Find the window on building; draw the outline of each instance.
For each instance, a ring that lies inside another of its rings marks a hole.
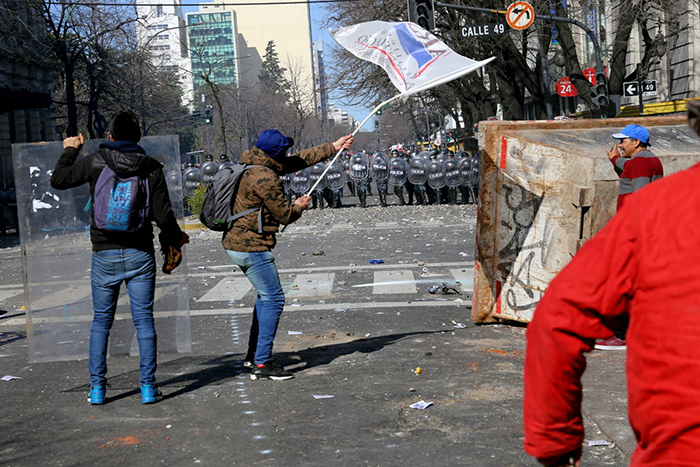
[[[159,17],[164,15],[163,10],[163,6],[161,5],[157,5],[156,8],[156,16],[158,16]]]

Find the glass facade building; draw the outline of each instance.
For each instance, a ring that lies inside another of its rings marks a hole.
[[[187,19],[190,47],[190,56],[192,67],[194,90],[205,84],[205,77],[213,83],[221,85],[238,84],[238,75],[236,61],[237,52],[236,47],[235,12],[230,11],[223,11],[188,13]]]

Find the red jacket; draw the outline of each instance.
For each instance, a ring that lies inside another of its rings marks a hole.
[[[584,354],[592,349],[596,338],[610,338],[620,317],[628,314],[630,323],[627,333],[627,375],[629,419],[638,443],[632,459],[632,466],[700,466],[700,169],[699,165],[654,182],[626,199],[623,207],[602,230],[584,245],[574,258],[551,283],[535,312],[527,331],[524,407],[525,451],[538,458],[563,454],[581,446],[584,434],[581,412],[581,376],[586,366]]]

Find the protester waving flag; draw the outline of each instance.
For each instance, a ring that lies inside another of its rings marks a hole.
[[[482,61],[475,61],[457,54],[434,35],[412,22],[403,22],[399,23],[378,21],[372,21],[342,28],[334,32],[330,31],[331,36],[342,46],[359,58],[370,61],[384,68],[392,82],[399,90],[402,97],[446,83],[474,71],[492,61],[495,57]]]
[[[336,31],[329,30],[332,37],[342,46],[361,59],[370,61],[384,68],[392,82],[400,90],[399,94],[381,103],[357,126],[352,135],[354,136],[365,123],[381,108],[392,101],[448,82],[474,71],[495,59],[494,57],[481,61],[475,61],[457,54],[434,35],[412,22],[394,22],[373,21],[340,28]],[[324,172],[312,187],[308,194],[312,193],[325,174],[340,154],[342,150],[328,163]]]

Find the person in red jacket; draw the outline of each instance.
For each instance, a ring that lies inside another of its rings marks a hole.
[[[528,327],[524,382],[524,450],[547,466],[579,465],[584,431],[581,409],[582,393],[581,378],[586,366],[585,353],[590,352],[596,339],[611,337],[622,321],[629,320],[627,359],[628,416],[638,443],[632,457],[631,466],[698,466],[700,457],[700,356],[697,351],[700,337],[700,163],[690,168],[653,183],[625,199],[624,205],[602,230],[584,245],[569,264],[555,277],[538,306]],[[696,133],[700,130],[700,104],[695,101],[688,104],[689,122]]]
[[[607,151],[607,155],[614,166],[620,177],[617,204],[617,211],[621,208],[626,197],[663,176],[663,167],[661,162],[648,148],[650,144],[650,134],[647,129],[639,125],[632,124],[627,126],[619,133],[611,135],[619,141],[612,149]],[[601,350],[626,350],[626,326],[622,326],[613,337],[596,342],[595,348]]]

